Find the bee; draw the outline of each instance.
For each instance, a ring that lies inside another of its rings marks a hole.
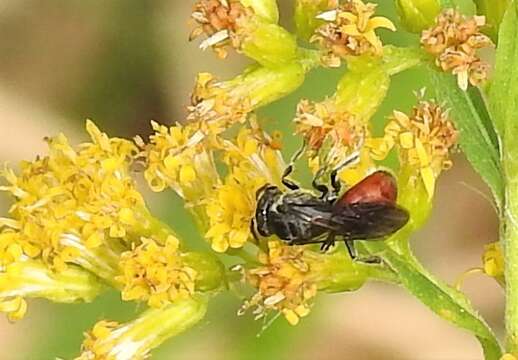
[[[341,195],[341,185],[337,177],[339,170],[357,160],[359,156],[356,154],[332,171],[330,175],[332,190],[317,181],[320,171],[316,175],[312,184],[320,196],[301,188],[286,177],[293,171],[293,160],[282,175],[282,183],[289,191],[284,191],[272,184],[264,185],[257,193],[257,205],[254,218],[251,225],[255,238],[258,234],[264,237],[275,235],[290,245],[299,245],[321,243],[321,250],[326,251],[335,244],[336,239],[344,242],[352,259],[358,258],[353,241],[362,240],[381,240],[402,228],[409,220],[409,212],[396,204],[397,194],[397,186],[395,178],[389,172],[380,170],[372,173]]]

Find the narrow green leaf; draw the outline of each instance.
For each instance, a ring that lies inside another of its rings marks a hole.
[[[483,97],[481,92],[478,88],[474,87],[469,87],[467,91],[469,97],[480,118],[483,125],[488,134],[489,137],[494,148],[498,150],[500,145],[499,143],[498,136],[495,129],[487,107],[486,102]]]
[[[490,112],[494,120],[495,127],[501,138],[505,138],[505,127],[511,125],[507,122],[517,123],[515,119],[518,100],[518,26],[517,3],[511,3],[500,26],[498,48],[497,46],[495,69],[491,84],[489,91],[489,104]]]
[[[484,106],[480,99],[476,100],[476,93],[472,92],[465,92],[458,88],[457,83],[452,75],[435,71],[431,71],[431,77],[436,98],[439,102],[443,102],[452,112],[452,118],[460,134],[459,141],[460,146],[466,155],[471,164],[489,186],[493,194],[496,204],[500,210],[503,198],[503,183],[499,159],[498,147],[495,142],[496,138],[487,119],[487,111],[480,109]]]
[[[483,349],[486,360],[498,360],[501,355],[501,351],[500,346],[494,334],[485,322],[476,312],[471,306],[463,294],[457,291],[445,284],[442,284],[420,270],[415,266],[392,250],[387,248],[383,253],[383,257],[398,274],[402,285],[412,294],[439,316],[461,328],[465,329],[473,333],[478,339]]]

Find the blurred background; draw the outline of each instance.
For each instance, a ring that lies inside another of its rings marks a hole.
[[[238,74],[246,65],[245,59],[235,55],[224,61],[219,60],[210,52],[201,53],[196,43],[188,43],[188,21],[193,1],[91,0],[46,1],[26,0],[0,0],[0,161],[14,163],[47,152],[43,137],[63,131],[75,142],[86,139],[84,129],[85,119],[90,118],[112,136],[132,137],[137,134],[145,136],[150,133],[150,119],[166,124],[184,120],[195,73],[208,70],[224,79]],[[154,352],[154,359],[212,359],[389,359],[408,360],[448,359],[461,360],[482,359],[481,350],[472,336],[449,325],[401,289],[383,284],[369,283],[357,292],[319,296],[310,316],[293,328],[280,318],[258,337],[262,323],[253,321],[251,316],[235,317],[240,301],[228,295],[220,295],[212,301],[206,318],[193,329],[171,340]],[[453,168],[440,178],[433,214],[426,227],[414,236],[413,241],[417,254],[432,272],[451,284],[465,270],[479,265],[484,244],[496,240],[498,226],[486,187],[460,154],[455,154]],[[30,301],[27,317],[14,325],[0,318],[0,356],[1,360],[72,358],[78,354],[83,335],[98,320],[106,318],[121,321],[132,319],[141,309],[130,303],[122,303],[116,293],[107,293],[91,304],[60,305],[42,301]],[[268,128],[284,130],[286,143],[285,152],[289,155],[298,145],[291,135],[290,121],[299,98],[321,99],[332,93],[341,71],[320,70],[311,73],[303,87],[285,99],[261,110]],[[496,282],[481,276],[472,276],[465,282],[464,289],[492,327],[502,335],[503,292]],[[375,120],[379,126],[392,109],[408,110],[416,100],[412,92],[426,85],[426,79],[418,69],[394,77],[388,97]],[[201,242],[193,224],[172,192],[154,194],[147,192],[146,197],[156,215],[173,225],[188,241]],[[397,23],[392,2],[379,0],[380,12]],[[280,1],[284,26],[290,27],[291,1]],[[410,35],[402,37],[384,33],[386,42],[399,44],[416,39]],[[4,216],[9,205],[7,197],[0,193],[0,216]],[[469,1],[463,1],[466,10],[472,10]]]

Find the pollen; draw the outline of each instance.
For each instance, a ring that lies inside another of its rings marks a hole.
[[[456,143],[458,133],[449,117],[448,112],[434,102],[420,100],[418,105],[414,107],[411,114],[407,115],[398,111],[394,111],[392,116],[386,126],[383,139],[367,142],[367,146],[371,148],[371,152],[374,159],[379,160],[385,158],[390,150],[396,145],[399,149],[400,163],[417,170],[430,197],[433,195],[436,179],[442,171],[450,168],[452,164],[449,155],[452,148]]]
[[[328,22],[316,29],[315,34],[311,37],[310,41],[318,44],[327,51],[322,60],[327,66],[334,67],[340,66],[341,60],[348,56],[357,56],[365,54],[369,54],[379,56],[382,52],[382,45],[381,41],[375,32],[379,28],[384,28],[395,31],[396,29],[393,23],[385,17],[373,17],[376,8],[376,4],[370,3],[365,3],[360,0],[347,0],[334,10],[328,11],[318,16],[318,18]]]
[[[317,292],[317,285],[308,280],[310,268],[303,258],[304,251],[302,247],[283,245],[277,241],[270,241],[268,253],[260,253],[259,260],[262,265],[256,268],[245,270],[245,275],[247,282],[257,289],[256,294],[246,301],[238,313],[242,314],[251,307],[256,319],[262,318],[272,311],[280,311],[291,325],[296,325],[301,318],[309,314],[313,299]]]
[[[128,301],[134,300],[145,301],[152,307],[159,308],[181,298],[189,297],[194,293],[197,272],[182,261],[182,254],[179,249],[179,240],[170,235],[163,246],[152,239],[144,238],[141,244],[122,254],[120,260],[121,275],[115,279],[123,285],[122,294],[122,299]]]
[[[189,37],[192,40],[205,33],[206,39],[201,43],[200,48],[205,49],[211,46],[219,58],[225,58],[228,54],[225,48],[226,44],[237,48],[239,43],[236,34],[238,27],[238,21],[253,14],[253,10],[249,7],[243,6],[241,2],[237,0],[200,0],[195,3],[193,11],[191,16],[196,24]]]
[[[21,162],[19,175],[7,167],[2,174],[6,182],[0,189],[12,194],[14,202],[9,211],[11,218],[0,221],[0,263],[6,264],[17,260],[22,254],[30,258],[40,258],[55,270],[63,270],[67,263],[73,262],[81,256],[80,248],[98,248],[110,238],[124,238],[131,233],[136,222],[145,223],[146,220],[139,211],[145,208],[144,201],[129,174],[132,160],[137,152],[136,146],[130,141],[117,138],[110,138],[100,130],[89,120],[86,126],[92,141],[80,144],[76,149],[70,146],[66,137],[62,134],[48,140],[49,155],[30,162]],[[127,223],[131,212],[134,222]]]
[[[464,16],[459,12],[453,9],[447,9],[437,17],[434,28],[423,31],[421,38],[421,44],[424,49],[435,57],[436,65],[446,72],[450,72],[457,77],[458,86],[465,91],[469,84],[476,86],[487,80],[489,64],[481,60],[477,52],[479,49],[494,46],[489,37],[481,33],[481,29],[485,24],[485,18],[482,16],[476,16],[468,18]]]

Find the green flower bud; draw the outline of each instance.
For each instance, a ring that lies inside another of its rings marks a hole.
[[[328,254],[306,251],[304,260],[308,263],[311,269],[311,280],[317,284],[319,290],[323,290],[327,292],[332,292],[353,291],[359,289],[369,277],[367,270],[361,263],[357,263],[352,260],[346,251],[337,251]]]
[[[435,0],[396,0],[396,7],[401,20],[402,25],[409,31],[414,33],[418,33],[432,25],[436,17],[439,13],[441,9],[439,1]]]
[[[196,289],[200,291],[206,291],[215,290],[221,287],[224,283],[224,277],[225,269],[222,263],[213,254],[196,252],[187,252],[182,257],[183,262],[188,266],[196,270],[197,274],[196,281]]]
[[[297,45],[294,36],[280,26],[266,21],[259,17],[252,17],[245,21],[241,21],[237,32],[237,36],[240,42],[239,51],[266,67],[276,67],[288,64],[294,61],[297,56]]]
[[[274,69],[262,67],[255,67],[251,68],[243,74],[227,82],[221,83],[221,87],[227,89],[230,96],[234,98],[248,98],[249,102],[253,109],[270,103],[289,94],[297,88],[303,83],[305,75],[305,70],[303,66],[296,63],[293,63],[288,65]]]
[[[483,30],[492,40],[496,42],[498,38],[498,32],[499,26],[503,18],[505,12],[511,0],[474,0],[477,8],[477,14],[482,15],[486,17],[486,25]]]
[[[369,120],[379,107],[386,95],[390,82],[390,77],[384,69],[380,60],[367,56],[349,57],[347,60],[348,68],[347,72],[338,83],[336,94],[336,103],[344,110],[364,121]]]

